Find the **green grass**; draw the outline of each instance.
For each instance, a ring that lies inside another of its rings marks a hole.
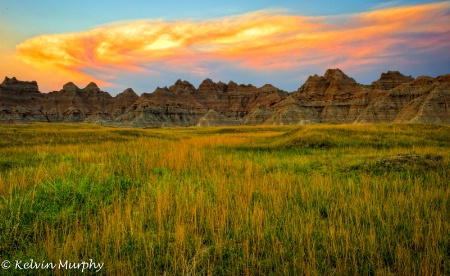
[[[415,124],[275,126],[206,128],[124,129],[81,124],[32,124],[28,125],[0,125],[0,255],[2,259],[47,262],[92,260],[106,263],[100,274],[133,275],[450,275],[450,126]],[[15,275],[35,275],[36,271],[19,271],[11,269],[0,272]],[[40,270],[41,274],[64,274],[68,271]]]

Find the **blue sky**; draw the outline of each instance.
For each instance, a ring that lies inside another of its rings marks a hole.
[[[359,82],[368,83],[377,79],[382,71],[397,70],[415,77],[422,75],[437,75],[450,73],[450,47],[449,36],[450,16],[449,1],[275,1],[157,1],[119,0],[99,1],[2,0],[0,11],[0,62],[0,74],[10,77],[14,75],[20,79],[37,80],[43,92],[60,89],[65,82],[74,81],[82,87],[92,80],[104,85],[103,89],[116,94],[128,87],[133,87],[137,93],[151,92],[158,86],[170,85],[177,79],[185,79],[197,86],[206,76],[216,81],[234,80],[239,83],[252,83],[258,86],[268,83],[289,91],[297,89],[310,74],[323,74],[326,68],[339,67]],[[112,44],[116,47],[125,47],[118,51],[109,50],[106,55],[99,55],[102,46]],[[131,39],[128,32],[136,29],[143,30],[144,42],[137,31]],[[162,30],[159,36],[147,36],[155,29]],[[404,24],[395,20],[396,14],[405,17]],[[250,33],[255,39],[242,38],[240,33]],[[127,40],[128,44],[114,44],[121,39]],[[226,34],[215,39],[216,34],[226,30]],[[136,20],[147,20],[146,24],[135,24]],[[416,20],[407,13],[419,13]],[[205,40],[204,35],[215,37],[210,41]],[[205,34],[197,32],[206,26]],[[358,39],[358,32],[367,34]],[[391,19],[395,30],[389,28]],[[69,50],[64,44],[74,45]],[[292,28],[283,22],[292,22]],[[379,28],[380,32],[373,32],[373,28]],[[69,62],[61,63],[61,57]],[[116,41],[111,41],[112,32]],[[37,57],[45,57],[45,62]],[[183,33],[177,33],[181,27]],[[426,40],[423,44],[417,40]]]
[[[273,9],[280,9],[288,12],[307,16],[334,15],[349,14],[373,10],[386,7],[437,2],[422,0],[396,1],[357,0],[337,1],[328,0],[300,1],[285,0],[273,1],[264,0],[253,1],[218,0],[214,1],[199,0],[195,1],[178,1],[106,0],[80,0],[76,1],[34,0],[2,0],[0,15],[4,24],[20,27],[19,31],[25,35],[31,36],[46,33],[55,33],[81,31],[99,25],[124,20],[147,19],[165,19],[169,20],[186,19],[198,20],[245,13],[258,10]]]

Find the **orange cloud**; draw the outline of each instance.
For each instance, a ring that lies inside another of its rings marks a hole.
[[[19,58],[24,62],[39,68],[64,71],[77,74],[80,78],[100,76],[106,81],[109,75],[113,76],[116,70],[158,70],[153,65],[206,74],[208,70],[207,65],[216,62],[227,62],[243,68],[257,70],[290,69],[301,66],[306,66],[319,62],[332,66],[338,66],[335,61],[342,59],[341,64],[371,64],[390,56],[401,55],[406,47],[412,51],[417,50],[423,51],[450,46],[450,26],[449,21],[450,3],[447,1],[431,4],[390,8],[352,15],[321,17],[308,17],[263,11],[204,21],[180,21],[168,22],[160,20],[135,21],[104,26],[83,32],[65,34],[43,35],[27,40],[16,47]]]

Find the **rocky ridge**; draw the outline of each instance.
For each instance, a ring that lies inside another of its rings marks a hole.
[[[6,77],[0,87],[0,123],[59,122],[80,122],[129,127],[253,125],[261,124],[282,125],[321,123],[366,123],[389,122],[421,122],[450,124],[450,74],[434,78],[422,76],[416,79],[396,71],[383,72],[379,79],[370,85],[363,85],[358,83],[339,69],[328,69],[323,76],[311,75],[298,90],[291,93],[281,90],[269,84],[258,88],[252,85],[237,84],[231,81],[227,83],[220,82],[216,83],[210,79],[206,79],[196,88],[187,81],[178,80],[170,87],[157,88],[153,93],[144,93],[139,97],[130,87],[115,97],[103,91],[93,82],[81,89],[69,81],[61,90],[48,93],[40,93],[36,81],[28,82]]]

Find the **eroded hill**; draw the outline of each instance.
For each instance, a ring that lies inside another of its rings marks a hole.
[[[109,93],[100,90],[94,82],[82,89],[69,81],[59,92],[40,93],[36,82],[20,81],[14,78],[6,78],[0,86],[0,123],[57,122],[81,122],[130,127],[253,125],[261,124],[278,125],[321,123],[366,123],[389,122],[422,122],[444,124],[450,124],[450,75],[445,75],[434,78],[424,76],[415,79],[395,71],[383,72],[380,78],[369,85],[362,85],[338,69],[328,69],[324,76],[312,75],[298,90],[291,93],[281,90],[269,84],[259,87],[233,83],[214,82],[210,79],[204,80],[197,89],[190,82],[178,80],[170,87],[157,88],[153,93],[144,93],[139,97],[130,87],[113,98]]]

